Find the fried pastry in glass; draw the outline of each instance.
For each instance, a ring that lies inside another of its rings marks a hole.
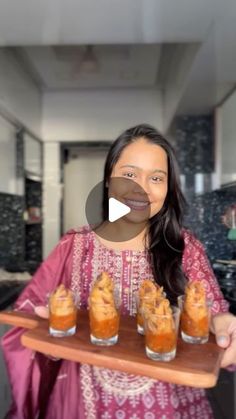
[[[54,336],[59,337],[67,336],[75,334],[76,329],[77,309],[74,296],[72,291],[61,284],[55,291],[50,294],[49,299],[49,333]]]
[[[148,309],[157,304],[157,302],[164,298],[166,296],[163,292],[163,287],[160,287],[151,280],[149,279],[145,279],[141,284],[139,290],[136,295],[137,320],[137,329],[138,333],[143,334],[144,334],[144,328],[143,311]]]
[[[202,282],[198,281],[193,281],[187,285],[184,296],[179,297],[180,304],[182,309],[181,316],[181,335],[183,340],[188,343],[206,343],[209,337],[210,321],[210,303],[207,299],[206,295],[206,291]]]
[[[162,298],[153,306],[144,311],[144,320],[146,355],[153,360],[170,361],[175,357],[176,353],[177,338],[179,322],[180,311],[178,307],[171,307],[169,302],[166,298]]]
[[[120,318],[119,308],[120,302],[119,290],[115,286],[112,280],[106,272],[102,272],[94,283],[89,298],[89,307],[90,329],[90,334],[91,342],[98,345],[114,345],[118,340],[118,334]]]

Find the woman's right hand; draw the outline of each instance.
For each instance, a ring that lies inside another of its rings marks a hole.
[[[44,306],[36,306],[34,310],[35,314],[42,318],[47,319],[49,318],[49,311],[48,307]]]

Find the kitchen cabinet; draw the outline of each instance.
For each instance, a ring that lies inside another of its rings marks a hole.
[[[23,194],[23,184],[22,179],[18,176],[17,169],[17,137],[16,139],[17,130],[14,125],[11,124],[0,115],[0,180],[1,178],[0,187],[0,192],[8,194],[21,195]]]
[[[43,223],[42,214],[42,143],[38,141],[27,134],[23,136],[24,140],[24,180],[25,190],[24,188],[25,204],[24,220],[25,226],[25,260],[29,271],[32,272],[37,268],[42,259],[42,221]]]
[[[236,183],[236,168],[235,164],[236,144],[235,138],[236,122],[236,91],[225,101],[221,107],[216,109],[215,113],[216,117],[216,170],[219,175],[220,185],[224,185],[234,183]]]
[[[40,142],[26,133],[24,133],[24,168],[25,172],[35,178],[40,179],[42,178],[42,147],[41,142]]]
[[[5,267],[6,270],[15,271],[27,270],[32,273],[38,266],[42,260],[42,143],[29,135],[24,129],[17,129],[0,115],[0,175],[1,179],[0,192],[0,267]]]
[[[38,265],[42,259],[42,181],[31,177],[25,176],[25,215],[24,219],[25,223],[25,260],[28,266],[30,272],[33,272]]]

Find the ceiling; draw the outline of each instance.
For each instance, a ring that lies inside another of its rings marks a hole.
[[[134,88],[149,88],[163,89],[171,83],[180,83],[184,76],[186,71],[189,71],[189,62],[192,63],[194,57],[199,47],[199,43],[169,43],[167,44],[123,44],[84,46],[78,45],[9,47],[4,49],[5,53],[10,54],[20,64],[36,83],[40,90],[45,91],[52,91],[66,89],[117,88],[121,87]],[[95,68],[88,68],[83,66],[86,61],[88,47],[92,52],[92,59],[96,59]]]
[[[72,0],[22,0],[18,3],[14,0],[0,0],[0,47],[7,47],[43,91],[66,89],[117,88],[122,87],[129,88],[140,87],[162,89],[166,108],[170,112],[169,120],[175,113],[205,113],[210,111],[230,94],[236,85],[236,0],[179,0],[175,2],[168,0]],[[87,45],[93,45],[92,51],[98,63],[96,71],[84,71],[81,65]]]
[[[87,46],[81,46],[72,45],[64,46],[58,46],[18,47],[13,50],[20,62],[24,65],[25,69],[31,73],[41,89],[45,91],[52,90],[71,89],[127,87],[147,87],[156,85],[157,72],[159,64],[161,49],[160,45],[127,45],[96,45],[92,47],[92,59],[96,60],[96,67],[82,67],[86,59]]]

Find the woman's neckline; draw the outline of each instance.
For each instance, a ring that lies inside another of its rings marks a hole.
[[[127,253],[131,254],[146,254],[147,252],[147,250],[143,249],[138,250],[130,249],[115,249],[108,246],[102,242],[97,234],[92,230],[91,231],[91,232],[93,236],[95,241],[102,247],[106,250],[117,254]]]

